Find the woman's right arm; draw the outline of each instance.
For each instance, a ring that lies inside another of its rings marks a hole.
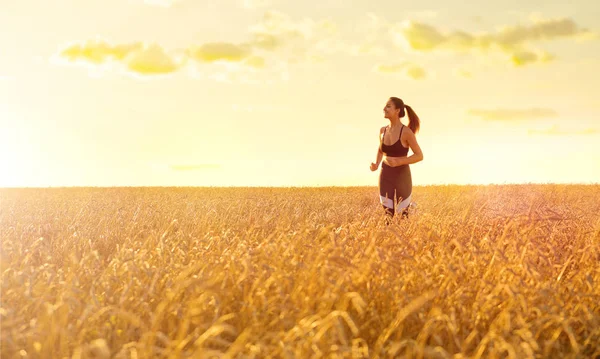
[[[376,159],[376,162],[374,162],[378,167],[381,162],[383,155],[383,154],[380,149],[379,147],[378,147]]]
[[[381,146],[379,145],[377,150],[376,161],[372,163],[371,170],[376,170],[381,162],[383,156],[383,152],[381,152]],[[381,142],[381,135],[383,132],[384,127],[383,126],[380,130],[379,139]]]

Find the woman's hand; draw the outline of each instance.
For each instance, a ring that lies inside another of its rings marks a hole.
[[[396,167],[401,166],[407,164],[406,162],[406,158],[408,157],[391,157],[385,156],[383,162],[385,162],[388,166],[392,167]]]
[[[370,170],[372,171],[376,171],[378,167],[378,164],[372,162],[370,165]]]

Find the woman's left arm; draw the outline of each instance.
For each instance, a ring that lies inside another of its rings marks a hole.
[[[395,158],[393,157],[386,157],[385,160],[388,165],[395,167],[404,165],[411,164],[422,161],[424,157],[421,149],[416,139],[416,137],[412,131],[407,132],[407,141],[409,145],[413,152],[412,156]]]

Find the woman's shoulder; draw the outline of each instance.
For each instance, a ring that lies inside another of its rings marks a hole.
[[[409,134],[414,135],[413,131],[411,130],[409,126],[404,125],[403,128],[403,132],[405,132]]]

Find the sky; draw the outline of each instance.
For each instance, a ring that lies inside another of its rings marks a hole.
[[[368,165],[376,159],[379,129],[389,123],[382,110],[390,96],[401,97],[422,119],[417,138],[425,160],[411,165],[413,185],[535,183],[600,183],[600,103],[597,93],[600,82],[600,6],[596,1],[494,0],[478,4],[452,0],[394,1],[353,0],[351,6],[340,0],[301,1],[261,0],[0,0],[0,187],[117,186],[377,186],[379,172],[371,172]]]

